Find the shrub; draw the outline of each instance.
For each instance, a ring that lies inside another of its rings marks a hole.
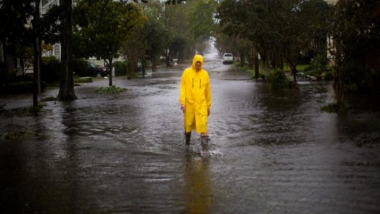
[[[325,81],[332,81],[334,80],[334,76],[333,71],[330,71],[322,73],[322,79]]]
[[[275,70],[271,72],[270,72],[268,76],[267,75],[267,79],[270,84],[270,88],[273,90],[279,90],[285,88],[287,88],[289,85],[289,81],[284,71],[282,70]]]
[[[52,82],[57,81],[60,79],[61,65],[60,61],[53,56],[49,56],[51,57],[42,57],[41,72],[41,79],[47,82]]]
[[[31,81],[25,81],[23,82],[18,82],[10,83],[6,86],[0,87],[0,92],[3,94],[8,94],[27,93],[32,93],[33,91],[33,82]],[[45,81],[42,81],[41,84],[41,90],[43,90],[46,88],[47,84]]]
[[[6,69],[6,67],[1,61],[0,64],[0,86],[5,85],[7,82],[8,84],[8,73]]]
[[[48,97],[41,100],[45,102],[52,101],[57,101],[57,98],[55,97]]]
[[[83,59],[74,59],[73,62],[73,71],[74,71],[76,76],[84,76],[86,75],[89,68],[89,64],[88,64],[87,60]]]
[[[123,76],[127,74],[127,71],[128,65],[126,61],[117,61],[113,63],[113,67],[115,68],[115,76]]]
[[[309,65],[304,68],[304,72],[310,71],[313,70],[313,66],[311,65]]]
[[[79,78],[74,78],[74,83],[89,83],[93,82],[91,77],[83,77]]]
[[[326,105],[325,105],[320,108],[320,111],[330,113],[338,113],[338,112],[342,113],[346,113],[348,110],[348,108],[346,104],[342,104],[344,105],[340,108],[338,104],[336,103],[330,103]]]
[[[127,91],[127,89],[125,88],[121,88],[114,85],[107,87],[101,87],[96,89],[95,92],[95,93],[104,94],[111,94],[123,92]]]
[[[326,55],[319,55],[321,54],[317,55],[312,59],[311,59],[310,63],[314,70],[315,69],[319,71],[323,71],[326,70],[326,69],[328,63],[328,59]]]
[[[260,72],[259,74],[259,78],[262,78],[260,79],[265,80],[266,77],[264,73]],[[255,74],[253,73],[251,77],[251,79],[255,79]]]

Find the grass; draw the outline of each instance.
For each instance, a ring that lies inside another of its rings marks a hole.
[[[341,107],[336,103],[330,103],[326,105],[321,107],[320,109],[322,112],[333,113],[346,113],[348,110],[348,108],[346,104],[345,104]]]
[[[36,107],[32,106],[28,107],[25,107],[13,109],[11,110],[14,111],[18,113],[25,114],[25,113],[28,114],[26,113],[32,114],[36,114],[40,112],[44,105],[42,104],[40,104]]]
[[[107,87],[101,87],[96,89],[95,92],[95,93],[104,94],[111,94],[123,92],[127,91],[127,89],[125,88],[121,88],[114,85]]]
[[[311,64],[301,64],[296,66],[297,71],[305,71],[303,70]],[[286,63],[284,66],[284,70],[287,71],[287,70],[291,70],[291,69]]]
[[[57,98],[55,97],[48,97],[41,100],[45,102],[52,101],[57,101]]]
[[[29,130],[25,131],[10,132],[6,132],[0,136],[0,140],[14,140],[22,137],[31,136],[35,136],[38,134],[34,131],[29,131],[31,130],[27,131]]]
[[[74,83],[89,83],[93,82],[92,78],[90,77],[80,77],[78,78],[74,78]]]
[[[246,71],[252,73],[252,78],[254,78],[255,72],[254,68],[249,68],[247,64],[243,67],[240,67],[240,62],[234,62],[233,66],[231,66],[238,69],[236,70],[242,71]],[[260,67],[259,72],[259,76],[260,78],[265,77],[267,77],[273,69],[269,69]],[[309,64],[299,64],[301,65],[297,65],[296,70],[297,68],[297,71],[303,72],[305,68],[309,66]],[[288,71],[291,70],[290,67],[285,64],[284,67],[284,71]]]

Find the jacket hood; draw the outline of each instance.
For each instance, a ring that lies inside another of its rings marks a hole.
[[[201,69],[203,69],[203,57],[200,55],[195,55],[193,59],[192,66],[192,67],[195,71],[196,68],[195,67],[196,62],[199,62],[197,61],[201,62]]]

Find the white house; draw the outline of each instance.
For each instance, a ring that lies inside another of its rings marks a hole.
[[[41,16],[44,16],[49,10],[51,8],[56,5],[60,5],[60,1],[58,0],[42,0],[40,6],[40,12]],[[42,56],[54,56],[58,59],[62,58],[61,57],[61,44],[59,43],[57,43],[52,45],[52,50],[47,51],[43,51]]]

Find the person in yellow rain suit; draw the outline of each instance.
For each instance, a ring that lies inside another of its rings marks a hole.
[[[210,113],[211,101],[211,92],[210,85],[209,76],[207,71],[203,69],[203,57],[200,55],[195,55],[192,63],[192,67],[188,68],[184,70],[181,78],[180,93],[179,101],[180,101],[181,108],[184,114],[184,125],[186,140],[186,145],[190,145],[191,131],[195,129],[197,133],[200,133],[202,145],[206,145],[209,140],[207,130],[207,120]]]

